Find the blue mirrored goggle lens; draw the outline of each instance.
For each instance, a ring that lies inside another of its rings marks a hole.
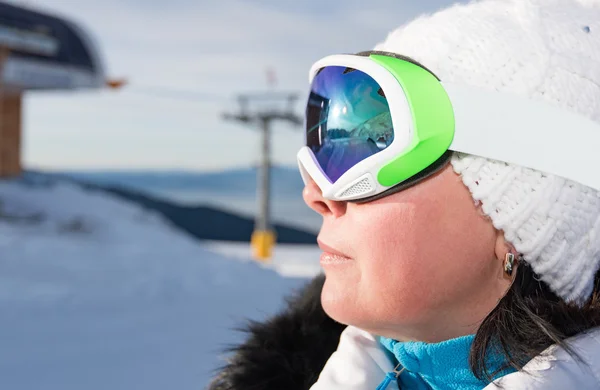
[[[306,110],[306,144],[313,152],[321,168],[331,182],[335,182],[347,171],[361,161],[387,148],[393,142],[394,134],[389,107],[383,91],[377,82],[367,74],[358,70],[338,66],[324,67],[313,80]]]

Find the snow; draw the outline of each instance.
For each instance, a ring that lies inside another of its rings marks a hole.
[[[311,278],[318,274],[321,270],[319,262],[321,251],[318,246],[300,245],[280,245],[274,248],[271,261],[262,265],[264,268],[273,269],[279,274],[285,277],[298,278]],[[243,243],[230,243],[211,241],[207,241],[205,245],[210,250],[228,257],[242,260],[246,259],[251,251],[250,245]]]
[[[140,207],[102,193],[83,190],[72,183],[38,180],[0,181],[0,389],[54,389],[203,389],[216,368],[223,364],[223,349],[244,337],[233,329],[241,326],[247,318],[260,319],[277,311],[283,303],[282,299],[318,272],[318,248],[301,246],[278,248],[271,264],[261,265],[248,259],[249,246],[211,242],[199,242],[175,229],[157,215],[147,212]]]

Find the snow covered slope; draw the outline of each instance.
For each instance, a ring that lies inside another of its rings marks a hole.
[[[100,193],[86,192],[74,184],[17,180],[0,183],[0,389],[20,390],[55,389],[65,390],[122,389],[202,389],[207,383],[213,370],[221,364],[220,350],[242,337],[232,330],[247,318],[259,319],[276,311],[282,303],[282,297],[304,283],[306,279],[282,277],[274,271],[260,267],[243,256],[226,257],[172,228],[162,220],[136,206]],[[312,272],[299,272],[307,277],[318,271],[312,262]],[[219,253],[228,252],[220,245]]]

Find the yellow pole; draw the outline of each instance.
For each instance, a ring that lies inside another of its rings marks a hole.
[[[253,255],[255,259],[261,262],[270,262],[272,255],[272,251],[276,243],[276,236],[274,231],[270,230],[255,230],[252,235],[251,240],[251,244],[253,251]]]

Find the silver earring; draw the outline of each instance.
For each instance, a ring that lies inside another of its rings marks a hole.
[[[504,265],[504,272],[510,276],[512,276],[514,265],[515,258],[514,254],[511,253],[507,253],[505,258]]]

